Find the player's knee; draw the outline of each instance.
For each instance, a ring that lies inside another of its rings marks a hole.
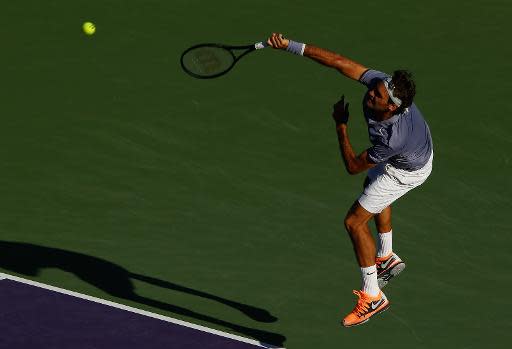
[[[348,213],[346,217],[345,216],[344,224],[346,229],[348,233],[352,235],[356,233],[358,229],[357,229],[360,224],[361,224],[355,215]]]

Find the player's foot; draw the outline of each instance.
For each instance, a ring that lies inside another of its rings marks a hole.
[[[386,286],[391,279],[396,276],[405,269],[405,263],[401,260],[399,256],[392,252],[389,256],[383,257],[377,257],[376,260],[377,273],[378,285],[381,289]]]
[[[370,317],[387,309],[390,303],[382,291],[380,291],[376,297],[372,297],[362,291],[358,291],[354,290],[353,293],[359,297],[358,301],[354,309],[343,320],[343,326],[350,327],[362,324],[369,321]]]

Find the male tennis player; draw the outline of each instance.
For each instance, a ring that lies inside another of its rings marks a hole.
[[[405,264],[392,249],[391,204],[410,190],[422,184],[431,173],[433,158],[433,147],[429,128],[418,108],[413,102],[415,94],[415,85],[409,72],[401,70],[395,71],[392,77],[384,73],[370,69],[343,56],[327,50],[286,39],[280,33],[274,33],[268,40],[268,44],[277,49],[281,49],[310,58],[326,66],[334,68],[347,77],[360,82],[368,88],[363,100],[363,111],[368,127],[369,138],[372,146],[357,156],[349,142],[348,129],[349,110],[343,96],[334,106],[333,115],[341,151],[347,171],[353,175],[368,170],[363,192],[354,203],[347,214],[344,222],[351,239],[362,274],[362,289],[354,292],[359,298],[355,308],[343,320],[343,325],[347,327],[358,325],[368,321],[370,317],[389,308],[389,301],[381,290],[390,280],[405,268]],[[374,218],[379,237],[377,250],[367,222]]]

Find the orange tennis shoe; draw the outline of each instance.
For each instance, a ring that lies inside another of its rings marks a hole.
[[[377,275],[378,283],[379,288],[381,289],[386,286],[389,281],[394,277],[401,273],[405,268],[405,264],[396,253],[392,253],[385,257],[377,257],[376,260]]]
[[[384,311],[389,307],[390,303],[382,291],[376,297],[372,297],[362,291],[353,290],[353,293],[359,297],[358,301],[355,308],[343,319],[343,326],[350,327],[362,324],[370,320],[370,318],[374,315]]]

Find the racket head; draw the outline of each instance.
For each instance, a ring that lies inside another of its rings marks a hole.
[[[209,43],[207,44],[201,44],[193,46],[184,51],[181,57],[181,65],[184,71],[195,78],[206,79],[214,78],[223,75],[233,68],[237,60],[237,58],[231,50],[232,47],[216,44]]]

